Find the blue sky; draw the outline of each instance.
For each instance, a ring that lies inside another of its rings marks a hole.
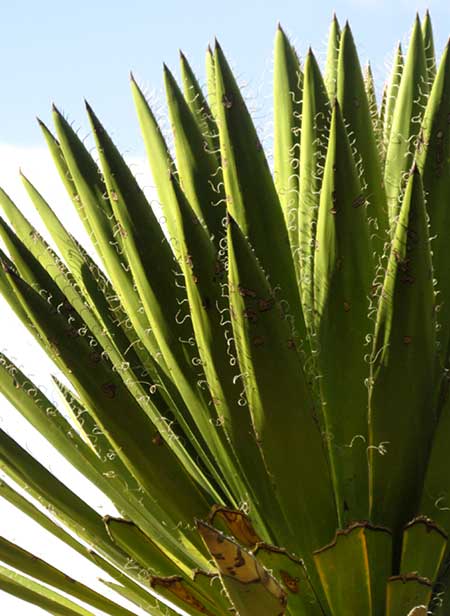
[[[16,172],[19,166],[43,193],[69,228],[78,234],[80,227],[72,212],[46,150],[35,120],[36,115],[48,122],[52,101],[87,132],[82,99],[87,98],[131,162],[144,188],[151,186],[129,90],[128,75],[131,68],[141,84],[149,89],[162,90],[162,62],[166,63],[177,72],[179,47],[183,50],[203,81],[203,63],[207,44],[217,36],[238,74],[240,82],[250,82],[253,90],[262,92],[258,104],[268,109],[271,101],[262,95],[271,93],[271,65],[273,41],[277,22],[281,22],[302,57],[310,44],[320,60],[324,57],[329,24],[334,9],[342,23],[349,18],[363,63],[370,59],[379,88],[387,72],[390,58],[398,40],[406,41],[417,10],[422,14],[427,7],[431,11],[437,49],[440,53],[450,33],[450,3],[446,0],[337,0],[278,0],[251,0],[195,1],[188,3],[177,0],[155,2],[151,0],[81,0],[71,3],[60,0],[20,0],[1,3],[0,72],[0,182],[36,226],[42,229],[26,199]],[[25,547],[77,578],[91,584],[97,573],[0,500],[1,534]],[[110,505],[90,486],[75,476],[9,406],[0,400],[0,423],[9,433],[102,513],[114,513]],[[0,298],[0,322],[9,324],[0,328],[0,345],[40,386],[49,387],[49,364]],[[0,612],[23,616],[43,616],[41,609],[27,606],[0,592]]]
[[[273,37],[278,19],[296,43],[302,55],[310,44],[319,55],[324,52],[326,36],[331,15],[335,9],[341,22],[349,19],[364,60],[371,59],[377,79],[381,81],[385,73],[384,65],[397,41],[409,32],[416,10],[431,9],[439,50],[450,32],[450,4],[444,0],[413,1],[409,0],[307,0],[258,1],[254,0],[197,1],[107,0],[79,0],[74,3],[51,0],[2,3],[2,35],[0,39],[1,92],[0,103],[0,142],[22,146],[41,144],[40,132],[35,123],[36,115],[48,120],[51,101],[55,101],[77,124],[84,124],[82,98],[87,97],[108,128],[120,134],[122,143],[133,148],[140,149],[128,83],[128,73],[132,68],[140,81],[158,90],[162,87],[161,67],[164,61],[177,70],[178,48],[182,48],[202,77],[205,48],[216,35],[242,78],[256,84],[265,75],[269,84]]]

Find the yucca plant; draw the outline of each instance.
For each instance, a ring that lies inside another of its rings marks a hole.
[[[0,233],[8,254],[1,252],[0,290],[67,380],[54,379],[65,407],[57,408],[6,355],[0,359],[0,390],[19,412],[115,504],[122,518],[103,518],[0,429],[0,467],[12,481],[0,483],[0,494],[78,552],[104,569],[114,581],[105,584],[152,615],[173,613],[176,606],[189,614],[257,616],[399,616],[449,613],[450,553],[450,400],[448,395],[450,334],[450,57],[447,45],[437,70],[429,14],[422,23],[416,18],[405,60],[400,47],[379,108],[370,67],[362,73],[349,24],[342,29],[333,18],[324,77],[311,50],[303,64],[281,28],[276,31],[274,66],[274,160],[271,168],[244,100],[219,44],[207,52],[207,96],[202,90],[185,57],[181,55],[182,91],[167,67],[164,74],[174,147],[169,148],[143,93],[132,77],[131,88],[164,219],[161,226],[136,180],[92,109],[86,106],[99,157],[96,162],[63,115],[54,107],[55,136],[41,123],[54,163],[97,252],[98,260],[65,228],[35,186],[23,176],[24,184],[54,243],[52,249],[2,190],[0,200],[9,224],[1,219]],[[58,615],[90,615],[89,606],[112,616],[131,616],[131,612],[0,537],[0,588]]]

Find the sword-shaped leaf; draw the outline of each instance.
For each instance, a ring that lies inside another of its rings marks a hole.
[[[320,199],[315,252],[314,287],[317,341],[319,349],[317,362],[321,377],[319,384],[323,403],[322,414],[327,438],[340,526],[354,520],[367,519],[368,507],[367,428],[367,389],[365,383],[368,373],[368,366],[364,359],[366,338],[371,326],[368,316],[370,294],[373,277],[372,253],[370,245],[365,196],[360,184],[339,105],[334,106]],[[342,354],[342,340],[345,340],[346,352]],[[345,49],[345,39],[340,50]]]
[[[105,550],[109,550],[111,542],[103,526],[101,517],[79,497],[55,477],[41,464],[4,432],[0,429],[0,468],[18,485],[60,519],[64,525],[84,540]]]
[[[335,509],[325,451],[314,413],[314,407],[303,369],[301,358],[292,336],[291,326],[251,249],[234,219],[230,219],[228,230],[228,261],[231,316],[243,388],[243,403],[248,403],[257,440],[287,522],[294,520],[304,530],[281,544],[306,558],[313,548],[318,548],[329,540],[335,526]],[[285,451],[289,451],[290,466],[286,465]],[[314,473],[309,467],[314,463]],[[292,532],[292,525],[285,529]]]
[[[190,435],[197,453],[230,500],[234,500],[227,484],[223,463],[218,470],[212,460],[218,457],[220,462],[224,460],[224,434],[216,430],[210,420],[211,414],[206,396],[198,385],[199,377],[198,361],[193,351],[196,345],[180,343],[180,337],[186,340],[191,338],[193,334],[191,319],[185,318],[180,322],[178,318],[185,295],[184,290],[175,284],[176,276],[180,271],[173,259],[172,252],[142,191],[105,130],[89,106],[88,111],[99,153],[108,193],[112,203],[115,216],[124,231],[123,246],[146,314],[163,358],[189,410],[190,417],[177,417],[184,431]],[[172,203],[174,231],[178,234],[176,204]],[[179,258],[179,248],[175,249]],[[177,243],[183,240],[178,238]],[[196,438],[199,431],[200,437]]]
[[[149,601],[154,600],[152,596],[140,586],[133,581],[126,575],[114,567],[107,561],[78,541],[59,524],[54,521],[49,515],[55,515],[55,511],[52,507],[48,506],[48,515],[45,514],[28,500],[4,482],[0,482],[0,495],[14,506],[27,515],[36,523],[59,539],[82,556],[86,558],[102,569],[114,579],[115,579],[132,591],[144,601]],[[114,554],[109,554],[110,558]],[[122,564],[126,563],[125,559]]]
[[[170,446],[193,477],[197,480],[200,470],[181,446],[178,440],[172,438],[173,433],[164,417],[167,406],[156,391],[155,396],[147,400],[146,392],[140,384],[139,377],[130,370],[126,361],[123,369],[124,359],[104,336],[103,331],[95,317],[87,308],[70,280],[63,278],[63,282],[58,281],[61,288],[68,293],[71,299],[78,308],[78,312],[86,319],[87,323],[76,318],[76,313],[66,297],[47,273],[47,272],[31,254],[4,222],[0,220],[0,233],[4,238],[7,245],[25,279],[37,289],[40,293],[44,292],[54,303],[58,311],[68,319],[68,325],[67,332],[72,336],[84,336],[91,339],[89,344],[91,349],[88,357],[94,366],[101,360],[103,350],[107,351],[108,355],[114,366],[123,386],[127,383],[127,389],[134,397],[134,403],[144,398],[145,402],[140,405],[160,432],[167,438]],[[38,339],[44,342],[43,347],[52,354],[52,346],[44,335]],[[58,366],[64,370],[64,364],[61,365],[58,354],[54,358]],[[37,253],[49,254],[45,246]],[[49,262],[49,270],[53,261],[51,253],[47,258]],[[59,275],[59,268],[55,267],[58,276],[64,277],[64,268]],[[153,402],[159,403],[159,410],[153,406]],[[27,221],[23,218],[22,224],[27,228]],[[93,334],[97,336],[97,340],[93,340]],[[16,209],[15,215],[20,215]],[[30,246],[36,248],[35,243]],[[87,326],[93,331],[88,331]]]
[[[168,598],[173,592],[173,599],[181,599],[181,605],[186,609],[194,607],[197,612],[208,614],[221,614],[220,605],[215,604],[215,587],[210,585],[209,590],[206,595],[195,585],[196,577],[193,571],[187,571],[177,563],[170,560],[158,548],[136,525],[128,521],[106,516],[105,525],[114,542],[130,555],[138,563],[146,570],[151,586],[153,578],[162,585],[162,579],[167,579]],[[170,586],[169,580],[177,582]]]
[[[383,133],[384,127],[384,122],[386,113],[387,97],[387,92],[388,88],[386,82],[382,91],[379,115],[382,131]],[[383,154],[383,169],[384,165],[385,145],[384,136],[382,134]]]
[[[17,269],[9,257],[0,248],[0,292],[18,318],[19,318],[22,323],[28,330],[28,331],[33,333],[33,325],[26,311],[23,307],[19,299],[16,295],[10,281],[8,274],[9,271],[13,271],[17,272]]]
[[[389,141],[387,148],[384,179],[388,206],[389,218],[391,225],[399,213],[403,193],[405,189],[407,174],[412,165],[421,123],[424,108],[428,92],[428,85],[426,61],[419,17],[417,15],[410,41],[408,51],[399,86],[393,115]],[[390,92],[389,96],[395,94]]]
[[[108,574],[124,584],[128,578],[121,573],[117,571],[116,567],[140,581],[139,574],[128,566],[129,556],[114,544],[107,533],[101,517],[80,498],[64,485],[5,433],[0,430],[0,468],[23,489],[42,504],[54,516],[74,533],[106,556],[114,563],[114,567],[102,558],[90,552],[86,553],[75,544],[67,539],[64,533],[55,532],[54,524],[48,524],[42,517],[36,520],[79,552],[106,570]],[[15,497],[12,501],[26,512],[31,511],[22,500]],[[204,558],[201,554],[198,563],[205,564]],[[195,551],[191,549],[192,558],[196,558]]]
[[[84,557],[89,558],[89,550],[83,544],[78,541],[59,524],[53,520],[50,516],[44,513],[34,504],[5,482],[0,480],[0,496],[26,515],[39,525],[78,553]]]
[[[379,302],[371,364],[369,407],[369,450],[371,519],[387,526],[397,533],[415,514],[417,510],[436,418],[435,382],[436,352],[433,279],[429,239],[421,178],[418,170],[415,166],[410,175],[403,201]],[[400,537],[396,536],[397,548]]]
[[[305,338],[306,331],[300,301],[293,259],[290,248],[289,239],[282,210],[265,154],[245,102],[220,46],[216,43],[215,56],[216,90],[218,99],[217,112],[222,158],[222,164],[228,210],[252,245],[273,286],[281,288],[284,299],[287,303],[300,340]],[[278,246],[276,252],[272,249],[274,245]]]
[[[180,61],[184,95],[186,101],[193,115],[196,120],[203,138],[205,150],[215,157],[217,166],[220,159],[219,144],[217,126],[205,97],[196,77],[193,72],[184,54],[180,51]],[[218,170],[216,178],[216,184],[220,181],[221,174]]]
[[[48,512],[44,513],[39,509],[28,499],[24,497],[4,482],[0,482],[0,496],[24,513],[43,528],[81,555],[102,569],[113,578],[132,591],[144,601],[148,601],[154,599],[151,595],[139,585],[118,569],[112,565],[98,554],[92,551],[83,544],[78,541],[50,516],[58,513],[50,502],[46,503],[45,498],[41,504],[46,504]],[[126,565],[126,558],[115,562],[121,566]],[[112,558],[116,555],[111,551],[108,558]],[[72,524],[72,531],[75,529]]]
[[[178,616],[179,612],[162,603],[155,598],[149,595],[145,598],[144,598],[133,590],[127,587],[117,583],[102,579],[100,579],[101,583],[128,601],[135,604],[138,607],[152,616]]]
[[[127,589],[135,598],[139,598],[144,605],[153,601],[156,605],[160,605],[151,590],[146,588],[142,584],[141,569],[134,566],[130,566],[130,558],[128,557],[125,567],[117,568],[119,565],[116,563],[113,565],[94,551],[89,551],[90,560],[108,574],[114,580]],[[166,616],[172,613],[168,612]]]
[[[391,75],[386,90],[386,107],[383,120],[383,138],[385,149],[387,149],[389,143],[392,126],[392,121],[395,107],[397,100],[404,64],[401,42],[399,43],[396,50],[393,63]]]
[[[433,30],[429,11],[427,9],[422,24],[422,32],[424,43],[424,47],[429,86],[430,90],[436,74],[436,61],[434,43]]]
[[[169,238],[174,250],[176,250],[177,230],[174,209],[172,205],[173,191],[169,176],[177,171],[160,128],[150,107],[143,93],[131,75],[131,90],[147,155],[162,211]]]
[[[105,494],[123,512],[139,523],[146,532],[150,532],[155,539],[166,551],[192,566],[198,563],[184,550],[182,546],[160,521],[165,519],[166,513],[155,500],[143,491],[134,492],[132,487],[140,488],[134,478],[122,462],[108,440],[97,427],[85,409],[83,414],[89,436],[96,444],[99,456],[94,453],[77,434],[72,427],[40,390],[12,363],[0,354],[0,391],[31,424],[79,471]],[[98,447],[99,440],[102,446]]]
[[[0,352],[0,391],[15,409],[23,415],[31,424],[42,435],[73,465],[88,472],[85,467],[90,463],[98,464],[98,459],[92,458],[93,453],[78,433],[39,388],[10,360]]]
[[[38,607],[55,616],[94,616],[93,612],[89,611],[83,607],[68,599],[64,596],[20,574],[5,567],[0,567],[0,590]]]
[[[364,72],[364,80],[369,111],[372,121],[373,130],[377,148],[377,154],[379,161],[380,174],[385,155],[383,139],[383,126],[381,118],[382,109],[378,109],[375,83],[370,62],[368,63]],[[385,94],[386,90],[384,90],[382,94],[382,106],[385,101]]]
[[[129,265],[123,252],[121,230],[112,212],[112,207],[105,190],[98,167],[85,147],[70,125],[54,107],[53,116],[64,164],[59,172],[69,174],[68,189],[72,195],[75,189],[75,202],[80,205],[82,219],[87,218],[87,229],[94,241],[96,248],[120,300],[140,339],[155,359],[160,360],[160,355],[148,322],[141,309],[141,304],[129,270]],[[53,151],[56,147],[46,131],[47,139]],[[61,158],[55,150],[54,159]],[[163,369],[168,369],[162,364]]]
[[[112,616],[133,616],[132,612],[124,608],[78,581],[63,573],[51,565],[27,551],[15,545],[3,537],[0,537],[0,561],[13,568],[39,581],[80,600],[92,607],[103,611]]]
[[[69,300],[64,293],[60,290],[59,286],[66,287],[67,294],[72,301],[72,305],[75,300],[83,300],[73,287],[73,281],[69,280],[63,263],[59,269],[58,264],[58,260],[55,255],[51,255],[46,251],[49,256],[48,259],[44,259],[44,264],[41,264],[19,237],[13,231],[9,225],[0,217],[0,235],[18,271],[25,280],[35,289],[45,297],[52,298],[56,305],[67,304],[66,310],[73,312],[73,308],[68,306]],[[53,266],[55,269],[54,278],[47,272]],[[0,190],[0,201],[5,194]],[[30,226],[33,234],[36,231]],[[40,239],[35,235],[37,243]]]
[[[338,62],[341,33],[339,23],[335,14],[334,13],[330,27],[328,40],[326,64],[324,79],[328,95],[331,101],[335,98],[337,87],[337,80]]]
[[[225,434],[229,442],[217,450],[217,461],[224,469],[225,476],[242,503],[246,502],[255,515],[255,522],[267,541],[271,536],[267,528],[278,526],[280,515],[257,444],[248,408],[240,405],[240,388],[235,378],[239,371],[236,365],[235,350],[224,327],[223,312],[228,312],[229,306],[223,295],[222,287],[226,282],[225,266],[207,233],[188,203],[177,182],[173,180],[174,195],[178,210],[177,217],[180,259],[185,281],[186,290],[191,310],[191,320],[213,405],[210,414],[219,432]],[[266,524],[258,512],[263,509],[268,512]]]
[[[22,182],[36,209],[58,248],[74,279],[83,293],[84,297],[108,333],[112,341],[125,360],[135,365],[141,362],[154,379],[157,371],[154,360],[142,344],[137,344],[139,339],[120,303],[114,288],[104,273],[74,237],[64,227],[43,197],[36,188],[25,176],[21,175]]]
[[[205,60],[206,75],[207,93],[208,101],[213,117],[217,123],[217,105],[216,84],[215,65],[214,54],[212,50],[210,45],[208,45]],[[220,144],[218,140],[217,142],[220,148]]]
[[[87,233],[92,244],[96,248],[97,254],[101,254],[97,241],[80,197],[76,186],[64,156],[62,148],[60,143],[43,122],[38,118],[37,120],[45,139],[56,169],[70,199]],[[80,152],[83,151],[83,158],[87,153],[81,149],[82,142],[78,140],[78,144],[80,147]],[[75,132],[73,135],[74,143],[77,143],[77,137]],[[86,156],[86,162],[88,162],[88,168],[90,165],[89,160]]]
[[[347,22],[342,33],[339,54],[337,81],[337,97],[348,132],[352,135],[357,154],[360,159],[358,171],[361,174],[363,193],[367,200],[367,216],[371,223],[371,232],[374,236],[373,245],[378,254],[382,253],[388,227],[388,217],[386,197],[383,182],[383,176],[366,93],[363,77],[352,33],[350,27]]]
[[[224,233],[222,222],[226,213],[222,191],[216,187],[222,179],[218,173],[218,164],[216,156],[210,153],[205,144],[205,140],[198,126],[194,116],[183,96],[171,72],[165,66],[164,75],[168,105],[174,138],[179,181],[188,201],[198,218],[206,224],[210,235],[215,237],[216,246]]]
[[[302,304],[306,323],[310,332],[314,329],[314,262],[317,220],[319,203],[319,198],[327,146],[330,115],[330,104],[318,64],[310,49],[305,61],[301,127],[299,205],[299,219],[298,223],[299,235],[301,294]]]
[[[165,576],[186,574],[190,574],[190,570],[185,568],[183,563],[174,561],[167,556],[141,529],[132,522],[127,520],[106,516],[104,519],[105,526],[112,540],[135,560],[148,570],[149,574]]]
[[[278,26],[275,41],[274,70],[274,88],[273,92],[274,108],[274,180],[286,223],[297,273],[299,268],[298,247],[299,234],[298,229],[299,165],[300,153],[300,132],[302,105],[302,97],[303,77],[298,56],[288,38],[280,26]]]
[[[450,280],[448,264],[448,243],[445,236],[445,231],[450,223],[450,127],[448,119],[450,100],[450,44],[447,44],[442,57],[437,75],[429,97],[424,116],[421,135],[421,145],[417,154],[417,163],[422,173],[427,209],[430,219],[430,236],[434,237],[432,244],[434,274],[437,280],[437,288],[438,292],[437,301],[440,306],[440,310],[437,316],[440,327],[438,334],[442,361],[447,363],[450,340]]]
[[[125,465],[143,487],[164,505],[168,516],[177,521],[192,519],[198,511],[208,509],[208,501],[202,487],[195,485],[178,462],[171,450],[165,446],[163,440],[154,439],[158,432],[134,400],[121,380],[111,368],[110,362],[103,358],[96,362],[94,371],[83,359],[90,354],[90,341],[79,335],[74,336],[66,320],[22,280],[10,273],[11,282],[16,293],[33,317],[34,322],[42,337],[48,340],[58,361],[64,365],[72,383],[77,390],[83,403],[87,406]],[[170,499],[174,508],[166,504],[168,484],[173,484],[170,490],[177,495],[176,502]],[[164,469],[164,481],[162,481],[161,469]]]
[[[82,300],[79,293],[72,292],[71,297],[78,300],[75,305],[91,330],[100,333],[100,339],[116,369],[133,395],[156,425],[160,425],[163,417],[167,425],[175,414],[178,418],[186,416],[185,406],[175,385],[160,366],[162,359],[158,364],[142,344],[136,345],[140,340],[117,299],[110,302],[115,295],[115,291],[106,278],[73,237],[66,231],[37,190],[23,177],[26,188],[43,220],[48,226],[63,256],[71,266],[75,281],[86,294]],[[49,254],[46,246],[39,237],[33,236],[37,239],[29,245],[38,259],[42,254],[46,255],[47,270],[58,272],[60,265],[59,260]],[[192,466],[192,461],[187,457],[179,440],[172,434],[169,444],[187,467]],[[62,292],[73,291],[64,277],[60,285]],[[99,321],[86,309],[85,300],[89,304]],[[152,394],[151,399],[147,394],[144,383]],[[11,214],[12,202],[8,202],[8,212]],[[18,211],[13,210],[15,219]],[[171,431],[168,425],[163,429]]]

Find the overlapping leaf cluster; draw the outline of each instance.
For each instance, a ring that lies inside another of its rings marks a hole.
[[[115,504],[122,518],[103,518],[0,429],[0,466],[13,483],[1,483],[0,494],[114,578],[107,585],[151,614],[174,613],[153,597],[152,590],[190,614],[258,616],[343,616],[349,614],[399,616],[446,613],[448,607],[450,506],[448,362],[450,335],[450,278],[448,252],[450,217],[450,59],[448,45],[437,68],[428,13],[422,24],[416,19],[405,60],[400,46],[379,109],[371,71],[362,72],[350,28],[333,19],[324,77],[311,50],[302,64],[281,27],[276,34],[274,72],[274,163],[271,169],[240,90],[219,44],[207,54],[207,97],[203,93],[185,57],[181,55],[182,91],[167,67],[164,74],[175,152],[171,152],[142,91],[132,78],[133,96],[164,219],[162,225],[96,114],[86,106],[99,157],[96,162],[60,111],[53,109],[55,134],[41,124],[56,167],[97,253],[101,267],[61,222],[34,185],[23,176],[24,184],[51,237],[56,253],[2,190],[0,201],[9,223],[0,219],[0,234],[7,252],[1,252],[0,292],[65,376],[66,384],[54,378],[66,410],[59,409],[5,356],[0,357],[0,390],[19,412]],[[0,588],[60,615],[90,615],[76,600],[113,616],[132,613],[0,537]]]

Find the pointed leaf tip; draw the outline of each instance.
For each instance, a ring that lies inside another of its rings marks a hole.
[[[87,113],[91,116],[94,116],[95,118],[95,115],[92,108],[87,100],[88,99],[84,99],[84,102]]]

